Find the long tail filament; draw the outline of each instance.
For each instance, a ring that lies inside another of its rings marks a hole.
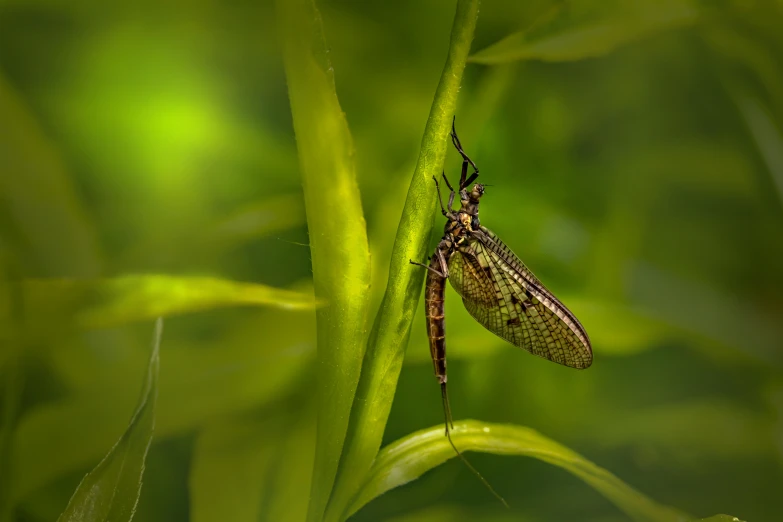
[[[510,508],[508,504],[505,500],[471,464],[467,459],[457,448],[453,442],[450,433],[450,429],[454,430],[453,421],[446,388],[446,382],[441,382],[442,396],[445,420],[445,434],[450,444],[457,455],[472,472],[485,486],[506,508]]]

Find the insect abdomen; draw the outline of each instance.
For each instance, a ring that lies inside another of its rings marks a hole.
[[[433,271],[442,269],[438,260],[438,256],[434,255],[429,265],[432,270],[427,271],[425,294],[425,300],[427,331],[435,374],[441,384],[446,382],[446,360],[444,306],[446,278],[442,277]]]

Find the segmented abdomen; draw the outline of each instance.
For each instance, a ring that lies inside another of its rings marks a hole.
[[[446,359],[445,336],[444,304],[446,279],[437,274],[433,270],[442,271],[437,254],[432,257],[429,265],[432,270],[427,270],[425,293],[425,299],[427,332],[435,373],[440,383],[446,383]]]

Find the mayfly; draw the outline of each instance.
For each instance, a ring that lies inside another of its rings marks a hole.
[[[449,431],[453,424],[447,391],[444,303],[446,279],[450,281],[470,314],[488,330],[516,346],[523,348],[533,354],[572,368],[585,369],[592,364],[592,349],[587,333],[575,316],[545,287],[510,249],[492,232],[479,222],[479,201],[486,187],[479,183],[469,187],[479,175],[479,169],[463,150],[453,122],[450,136],[454,146],[463,159],[458,191],[454,190],[444,172],[443,179],[450,191],[448,205],[444,206],[438,181],[434,176],[441,212],[447,219],[445,232],[428,264],[410,262],[427,268],[425,296],[427,331],[435,373],[441,388],[447,436],[451,442]],[[460,210],[452,210],[456,193],[460,198]],[[469,165],[474,171],[468,176]]]

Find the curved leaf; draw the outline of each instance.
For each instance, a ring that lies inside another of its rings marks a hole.
[[[409,263],[410,260],[422,260],[426,258],[436,205],[436,195],[432,177],[440,175],[445,159],[449,134],[463,72],[475,29],[478,13],[479,0],[458,0],[447,58],[435,95],[423,136],[418,162],[410,186],[393,247],[388,282],[383,300],[371,333],[348,429],[345,452],[340,461],[340,470],[325,518],[331,522],[343,520],[348,503],[358,489],[379,448],[390,410],[424,279],[424,270]]]
[[[321,520],[335,480],[366,346],[367,321],[370,293],[370,258],[366,228],[356,176],[355,154],[351,135],[337,96],[334,76],[323,31],[323,23],[313,0],[277,0],[278,23],[283,37],[283,57],[303,185],[312,260],[315,295],[330,304],[316,313],[319,368],[314,392],[318,398],[318,429],[308,519],[313,522]]]
[[[498,64],[521,60],[538,60],[554,62],[572,61],[603,56],[620,47],[659,32],[693,23],[697,17],[697,12],[690,2],[683,0],[674,0],[662,3],[652,2],[647,5],[635,4],[637,9],[618,12],[613,9],[588,21],[566,24],[560,23],[559,29],[540,35],[531,35],[524,32],[513,33],[500,41],[476,53],[469,58],[471,62],[487,64]]]
[[[464,451],[476,451],[504,455],[530,456],[567,470],[597,490],[635,521],[644,522],[681,522],[691,518],[670,507],[658,504],[637,491],[609,472],[587,460],[580,455],[528,428],[517,426],[485,423],[473,420],[467,420],[456,423],[452,436],[455,445]],[[442,425],[414,433],[393,443],[381,450],[359,492],[350,506],[349,513],[353,514],[373,499],[394,488],[416,479],[429,470],[456,456],[455,452],[444,435]]]
[[[102,522],[108,520],[119,522],[130,521],[133,517],[140,493],[146,456],[153,436],[159,367],[159,349],[164,319],[160,318],[156,322],[152,352],[140,401],[127,429],[119,440],[106,456],[81,482],[65,510],[58,519],[59,522]]]
[[[46,322],[70,316],[77,326],[84,328],[102,328],[151,319],[160,316],[167,316],[230,306],[247,305],[270,306],[292,310],[313,309],[317,303],[310,294],[274,288],[259,284],[238,282],[211,277],[183,277],[158,274],[145,275],[130,275],[109,279],[83,280],[55,279],[27,280],[21,283],[26,309],[32,322]]]
[[[312,312],[294,313],[277,310],[270,310],[251,318],[247,324],[238,326],[215,342],[202,343],[167,341],[166,376],[160,383],[157,407],[156,436],[160,438],[172,436],[211,424],[228,415],[253,409],[278,400],[300,383],[301,377],[312,365],[314,353],[315,323]],[[135,398],[130,390],[134,385],[131,375],[146,364],[134,351],[118,363],[96,366],[94,360],[82,349],[61,349],[51,357],[64,360],[74,368],[64,368],[75,391],[70,397],[42,404],[23,415],[14,432],[12,499],[17,501],[66,473],[85,467],[89,462],[101,458],[104,449],[112,444],[127,422],[122,408],[132,409]],[[87,383],[82,375],[91,372],[100,374]],[[264,339],[258,343],[248,342],[248,339]]]

